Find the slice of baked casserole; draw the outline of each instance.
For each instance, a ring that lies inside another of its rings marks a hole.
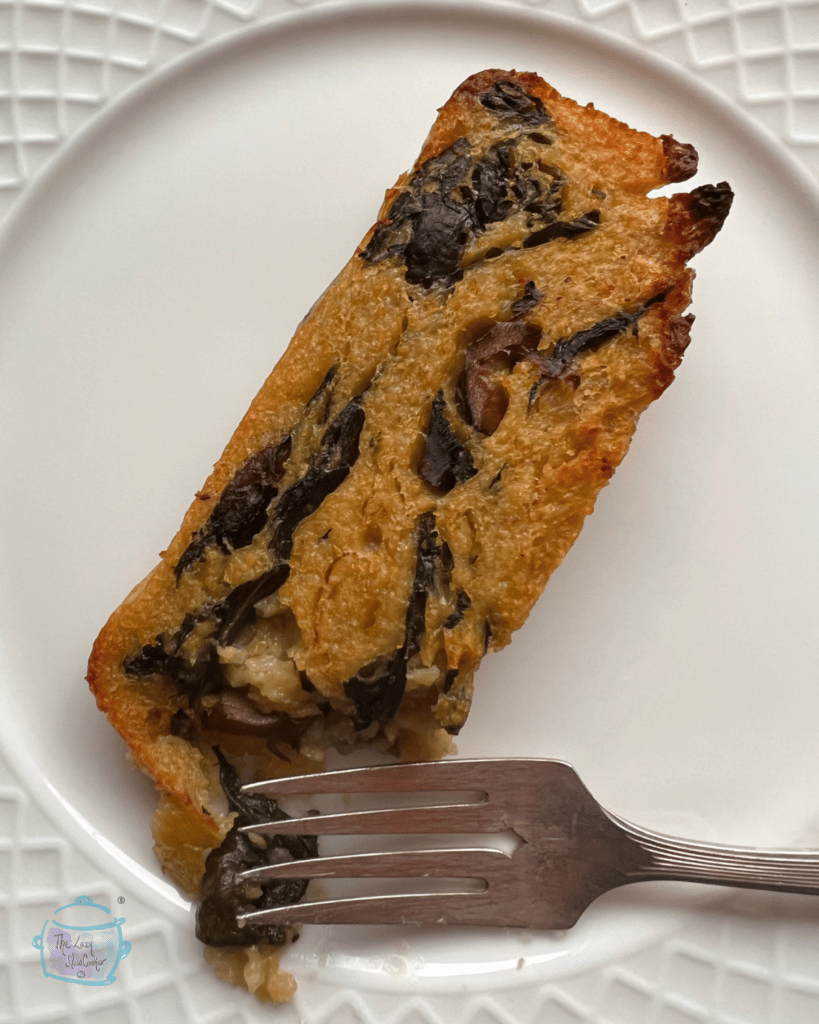
[[[276,966],[286,935],[281,928],[239,929],[236,911],[299,899],[301,883],[273,882],[243,893],[232,884],[236,871],[271,857],[302,858],[316,853],[313,839],[274,837],[255,843],[237,827],[281,812],[271,799],[242,797],[239,779],[316,770],[327,748],[366,746],[412,760],[442,757],[468,717],[476,668],[485,654],[510,642],[626,452],[641,412],[668,387],[689,341],[690,261],[720,230],[733,198],[728,184],[703,185],[688,193],[648,198],[646,193],[695,174],[697,153],[669,136],[652,137],[563,97],[534,74],[489,70],[467,79],[441,110],[415,166],[389,190],[377,220],[339,276],[311,310],[234,434],[158,565],[113,614],[94,646],[87,677],[100,705],[160,793],[153,828],[161,867],[185,890],[200,899],[197,932],[224,975],[272,1000],[289,998],[293,984]]]

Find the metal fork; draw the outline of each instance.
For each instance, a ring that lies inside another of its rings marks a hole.
[[[513,853],[479,847],[390,851],[324,857],[260,867],[244,872],[239,878],[257,882],[273,878],[436,878],[472,880],[472,887],[454,884],[448,891],[369,896],[306,902],[245,914],[239,919],[249,923],[423,924],[476,925],[558,929],[571,927],[597,896],[628,883],[655,879],[819,895],[819,850],[771,850],[703,843],[674,838],[634,826],[600,806],[568,763],[556,760],[477,759],[353,769],[253,783],[243,788],[248,793],[296,794],[423,793],[479,793],[478,802],[446,802],[422,806],[366,810],[247,825],[244,831],[268,834],[355,835],[487,833],[513,832],[520,840]]]

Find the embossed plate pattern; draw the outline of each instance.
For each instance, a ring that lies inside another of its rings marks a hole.
[[[400,947],[373,960],[373,976],[352,984],[342,962],[328,972],[326,950],[301,962],[299,995],[294,1007],[271,1010],[213,980],[201,959],[182,904],[175,906],[146,873],[113,870],[119,854],[106,835],[71,826],[71,810],[27,772],[38,759],[7,734],[0,786],[0,1022],[261,1021],[314,1024],[580,1024],[588,1022],[752,1024],[819,1021],[819,931],[812,902],[763,896],[738,897],[727,906],[705,905],[663,927],[653,941],[575,959],[573,968],[545,971],[524,961],[519,973],[452,970],[437,987]],[[297,3],[179,0],[80,0],[65,2],[0,2],[0,209],[12,227],[26,226],[25,203],[48,202],[52,160],[83,159],[97,125],[117,126],[115,100],[146,83],[168,83],[172,99],[178,58],[230,54],[230,35],[243,31],[276,32],[276,23],[298,24]],[[640,47],[625,58],[640,66],[639,52],[663,58],[742,109],[778,141],[784,160],[779,185],[810,196],[808,176],[819,172],[819,4],[649,0],[577,3],[559,0],[549,4],[459,4],[458,18],[485,17],[547,34],[588,35],[590,50],[616,60],[625,53],[618,40]],[[132,951],[111,988],[83,988],[45,980],[31,939],[54,909],[85,892],[107,906],[120,907]],[[121,755],[112,736],[80,767],[92,785],[103,785],[94,766]],[[23,698],[14,659],[0,663],[7,701]],[[146,800],[134,810],[134,832],[144,837]],[[433,6],[417,5],[416,18],[433,20]],[[805,170],[788,167],[786,150]],[[418,112],[418,126],[429,121],[427,109]],[[374,17],[390,6],[371,3]],[[341,264],[328,254],[326,272]],[[207,49],[224,38],[227,49]]]

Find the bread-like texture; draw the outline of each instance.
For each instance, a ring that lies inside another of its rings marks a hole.
[[[220,846],[236,815],[224,813],[225,768],[214,749],[229,761],[250,754],[256,776],[297,772],[319,765],[326,746],[364,744],[414,760],[441,756],[467,718],[474,672],[485,652],[503,647],[523,622],[628,448],[640,413],[668,387],[689,341],[692,272],[686,265],[720,230],[733,198],[726,183],[648,199],[646,193],[695,173],[694,148],[636,131],[589,106],[565,98],[534,74],[489,70],[468,78],[442,108],[413,168],[396,182],[355,254],[309,313],[246,414],[157,566],[112,615],[93,648],[87,677],[98,702],[162,795],[154,827],[161,864],[187,891],[198,892],[207,850]],[[254,971],[268,998],[289,998],[273,967]]]

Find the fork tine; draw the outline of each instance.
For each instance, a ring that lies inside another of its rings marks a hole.
[[[240,924],[302,923],[319,924],[498,924],[497,906],[482,893],[436,893],[432,894],[403,894],[387,896],[368,896],[291,904],[238,916]]]
[[[487,879],[500,867],[505,867],[511,858],[500,850],[480,848],[438,849],[414,851],[386,851],[313,858],[263,866],[246,870],[237,877],[244,881],[261,881],[272,878],[353,878],[372,877],[421,878],[425,877]]]
[[[400,792],[433,791],[479,791],[485,789],[491,780],[498,777],[500,769],[498,759],[455,759],[447,761],[397,764],[338,770],[298,776],[291,776],[251,783],[243,787],[243,792],[252,793],[301,794]],[[520,759],[519,764],[525,764],[524,759]]]
[[[451,804],[426,807],[370,810],[322,815],[313,815],[276,821],[256,823],[242,827],[241,831],[262,834],[344,835],[412,834],[473,833],[504,830],[507,826],[487,817],[483,804]]]

